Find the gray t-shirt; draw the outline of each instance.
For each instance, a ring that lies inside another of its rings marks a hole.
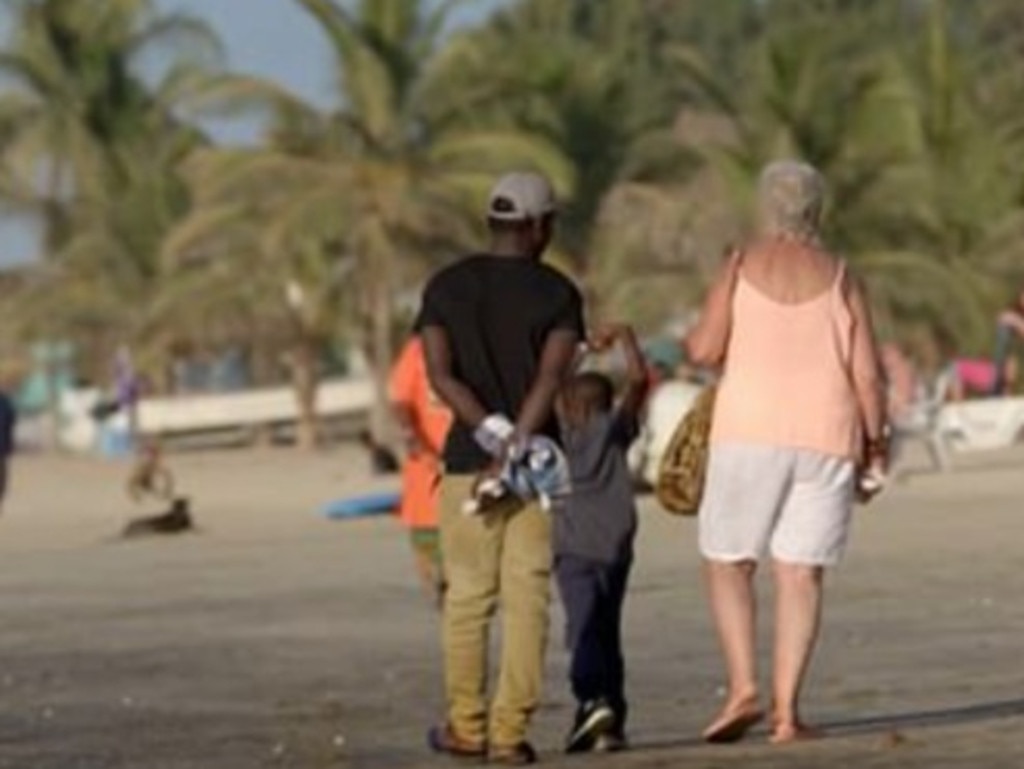
[[[554,510],[554,551],[556,555],[568,554],[592,559],[602,562],[613,562],[631,558],[633,541],[637,525],[633,486],[626,460],[627,450],[639,431],[634,419],[616,412],[595,416],[581,428],[564,430],[563,436],[572,482],[572,492]]]

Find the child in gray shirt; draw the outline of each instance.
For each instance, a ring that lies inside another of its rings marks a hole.
[[[633,557],[633,544],[637,523],[632,481],[626,462],[626,451],[637,435],[639,418],[648,390],[647,370],[633,331],[627,326],[615,326],[595,335],[590,346],[599,351],[618,343],[626,357],[628,382],[617,405],[613,383],[600,373],[583,373],[573,377],[560,396],[558,406],[571,479],[571,492],[553,511],[555,571],[567,618],[567,643],[572,655],[570,681],[578,706],[575,720],[567,740],[566,749],[570,753],[624,748],[627,705],[624,694],[624,666],[621,644],[622,607]]]

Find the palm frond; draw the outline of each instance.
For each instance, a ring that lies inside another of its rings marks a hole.
[[[462,133],[453,133],[438,138],[429,150],[430,162],[441,168],[456,172],[465,169],[483,173],[499,174],[517,167],[539,171],[547,175],[557,190],[564,198],[573,193],[577,181],[576,170],[557,146],[540,136],[532,136],[523,132],[493,130]]]
[[[165,13],[154,19],[141,28],[133,32],[125,46],[125,52],[130,61],[157,49],[172,52],[176,58],[187,60],[192,66],[221,67],[226,59],[225,48],[219,36],[207,23],[198,17],[183,13]]]

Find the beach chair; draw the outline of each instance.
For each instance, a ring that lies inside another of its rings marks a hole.
[[[1004,449],[1024,440],[1024,398],[1017,396],[1001,396],[969,400],[947,404],[941,411],[940,419],[944,432],[956,435],[955,448],[958,453],[996,450]]]
[[[941,412],[948,399],[953,380],[954,372],[949,368],[937,376],[921,398],[911,405],[907,412],[893,423],[892,445],[893,449],[893,476],[898,479],[906,471],[901,466],[905,447],[908,442],[917,441],[923,443],[928,452],[931,462],[931,470],[945,472],[951,468],[951,442],[958,432],[949,427],[941,417]]]

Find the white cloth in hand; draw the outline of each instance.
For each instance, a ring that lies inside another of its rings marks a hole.
[[[502,414],[493,414],[486,417],[474,431],[474,438],[479,446],[496,458],[504,458],[509,442],[514,434],[515,428],[511,421]]]

